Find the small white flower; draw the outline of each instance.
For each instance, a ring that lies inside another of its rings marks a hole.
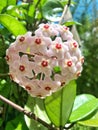
[[[52,81],[54,80],[49,77],[47,75],[44,80],[44,83],[42,79],[40,82],[40,87],[42,88],[46,91],[54,92],[58,90],[57,89],[61,86],[61,82],[59,81]]]

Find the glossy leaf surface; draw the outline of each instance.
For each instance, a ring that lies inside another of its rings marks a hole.
[[[98,112],[96,112],[93,116],[93,117],[87,120],[79,121],[78,124],[86,126],[94,127],[98,127]]]
[[[26,33],[26,29],[22,24],[22,23],[17,20],[13,17],[9,15],[5,14],[0,14],[0,23],[10,31],[13,35],[18,36],[18,35]]]
[[[7,1],[3,0],[1,1],[0,2],[0,14],[2,12],[3,8],[7,7],[6,6],[6,2]]]
[[[15,5],[16,4],[16,0],[5,0],[7,1],[7,5]]]
[[[82,24],[76,21],[67,21],[63,24],[67,26],[78,25],[82,25]]]
[[[74,106],[72,112],[72,113],[69,120],[71,121],[69,122],[75,122],[83,119],[88,116],[95,111],[98,107],[98,99],[91,95],[87,94],[83,94],[78,96],[77,96],[75,100]]]
[[[30,96],[29,96],[27,104],[25,105],[25,109],[32,112],[38,117],[44,121],[48,123],[50,123],[50,120],[49,120],[47,115],[45,111],[44,112],[44,107],[43,100],[42,99],[34,98]],[[29,129],[30,130],[37,130],[39,126],[39,130],[47,130],[45,127],[34,120],[30,119],[29,117],[25,116],[25,120],[27,125]]]
[[[0,13],[3,12],[3,8],[4,10],[7,6],[14,5],[16,4],[16,0],[1,0],[0,3]]]
[[[57,126],[64,126],[67,121],[68,121],[72,108],[76,94],[76,85],[75,81],[72,81],[62,89],[55,93],[45,99],[45,105],[46,111],[51,121]]]
[[[63,9],[63,7],[59,0],[54,0],[56,1],[50,0],[49,0],[43,5],[42,10],[42,11],[44,18],[48,19],[46,20],[55,21],[59,21],[61,13],[62,13]]]

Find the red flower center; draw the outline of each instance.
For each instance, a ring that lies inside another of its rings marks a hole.
[[[25,69],[26,68],[22,65],[20,65],[19,68],[20,71],[24,71]]]
[[[45,86],[45,90],[49,91],[50,89],[51,91],[51,87],[47,86],[46,88]]]
[[[45,24],[43,27],[46,29],[50,28],[49,27],[49,25]]]
[[[58,43],[57,43],[55,47],[57,48],[55,49],[61,49],[62,47],[62,45]]]
[[[48,66],[48,62],[46,61],[42,61],[41,65],[44,67]]]
[[[7,54],[5,58],[8,62],[9,60],[9,56]]]
[[[31,87],[30,86],[26,86],[25,88],[30,91],[31,89]]]
[[[74,48],[77,48],[78,46],[76,42],[73,43]]]
[[[72,65],[72,61],[68,61],[67,64],[67,66],[71,67]]]
[[[35,41],[36,44],[41,44],[41,39],[40,38],[36,38]]]
[[[66,31],[70,29],[68,27],[64,27],[65,32]]]
[[[25,40],[25,37],[21,36],[23,37],[20,37],[19,41],[22,42]]]

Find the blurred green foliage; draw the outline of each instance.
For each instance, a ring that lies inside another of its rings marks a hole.
[[[85,17],[85,15],[83,21],[81,21],[83,25],[84,26],[77,28],[79,29],[80,37],[82,41],[82,48],[83,54],[85,58],[84,67],[82,74],[82,76],[77,80],[78,86],[78,93],[87,93],[95,95],[97,98],[98,96],[98,68],[97,70],[98,66],[98,29],[97,24],[98,26],[98,20],[92,22],[92,24],[89,20],[88,22],[88,18]]]

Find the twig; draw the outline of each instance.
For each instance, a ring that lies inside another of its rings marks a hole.
[[[70,7],[71,0],[68,0],[68,2],[66,6],[65,4],[64,10],[62,14],[61,18],[59,22],[59,24],[62,24],[63,22],[64,17],[66,14],[68,10],[69,5]]]
[[[23,113],[29,117],[30,118],[35,120],[36,121],[37,121],[46,127],[50,130],[57,130],[57,128],[55,128],[50,125],[38,117],[33,113],[26,110],[20,106],[7,99],[1,95],[0,96],[0,100],[1,100],[8,104],[17,110]]]

